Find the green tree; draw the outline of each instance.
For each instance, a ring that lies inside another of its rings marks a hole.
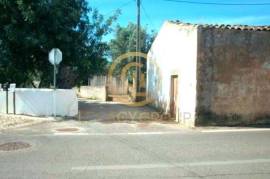
[[[118,25],[116,29],[115,38],[111,40],[110,45],[110,50],[112,59],[116,59],[119,56],[125,54],[123,53],[131,52],[135,52],[136,50],[137,27],[137,25],[133,23],[129,23],[126,27],[122,27]],[[148,29],[144,27],[143,26],[140,30],[140,47],[141,47],[140,51],[144,53],[148,53],[149,50],[155,37],[155,33],[154,31],[148,32]]]
[[[136,50],[137,27],[137,25],[133,23],[130,23],[125,27],[118,26],[116,29],[115,36],[115,38],[111,40],[110,45],[110,54],[112,59],[114,60],[121,55],[122,55],[128,52],[135,52]],[[156,35],[154,31],[148,32],[148,29],[144,27],[143,26],[140,30],[140,52],[147,53],[148,53],[149,50]],[[123,66],[130,62],[135,61],[135,58],[130,58],[119,65],[117,67],[115,70],[115,75],[119,75],[121,70]],[[132,73],[134,73],[134,67],[133,70],[129,71],[129,75],[128,77],[130,80]],[[146,69],[145,64],[143,68],[142,67],[142,72],[145,73]]]
[[[103,42],[103,37],[112,31],[111,26],[118,16],[116,15],[106,19],[95,9],[90,8],[85,0],[15,0],[0,0],[0,70],[0,84],[7,81],[14,82],[19,86],[28,86],[36,80],[41,81],[41,87],[47,87],[51,84],[52,78],[52,66],[48,61],[48,52],[53,48],[58,47],[63,53],[63,61],[60,66],[59,73],[59,87],[69,88],[74,85],[79,85],[87,82],[89,75],[104,73],[107,62],[105,56],[109,48],[107,44]]]

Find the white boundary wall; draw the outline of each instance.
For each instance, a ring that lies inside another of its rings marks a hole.
[[[106,101],[107,97],[107,93],[106,86],[82,86],[78,89],[79,88],[75,88],[76,91],[78,96],[82,98],[91,98],[89,99],[97,100]]]
[[[75,90],[68,90],[58,89],[55,91],[51,89],[32,89],[16,88],[16,114],[22,115],[39,116],[53,116],[55,110],[57,116],[68,117],[75,117],[78,113],[78,101]],[[0,113],[6,113],[6,91],[0,91]],[[9,113],[13,114],[13,93],[9,91]],[[54,101],[54,96],[56,97]],[[54,105],[56,108],[54,110]],[[54,103],[55,101],[55,106]]]

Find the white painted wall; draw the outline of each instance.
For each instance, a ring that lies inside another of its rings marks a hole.
[[[107,95],[107,93],[106,86],[81,86],[80,89],[78,89],[76,88],[77,95],[82,98],[88,98],[96,100],[106,101]]]
[[[55,97],[56,115],[59,116],[64,116],[73,117],[78,114],[78,101],[75,90],[65,90],[59,89],[55,91],[50,89],[20,89],[16,88],[16,114],[24,115],[37,116],[54,116],[54,93]],[[0,90],[0,113],[6,113],[6,92]],[[13,114],[13,93],[9,92],[9,113]]]
[[[153,44],[148,54],[148,59],[147,63],[148,67],[147,72],[147,94],[149,98],[154,100],[154,106],[161,108],[164,112],[168,114],[170,110],[171,75],[178,75],[179,86],[177,110],[177,121],[186,125],[194,125],[196,102],[196,77],[197,55],[197,28],[192,26],[185,26],[179,25],[169,22],[165,22]]]

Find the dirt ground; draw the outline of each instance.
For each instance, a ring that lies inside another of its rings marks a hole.
[[[159,112],[158,112],[154,109],[148,106],[138,107],[134,107],[128,106],[124,104],[113,102],[105,102],[86,100],[80,99],[79,104],[79,120],[85,121],[94,120],[92,121],[97,120],[102,122],[121,121],[142,121],[153,120],[157,121],[162,119],[162,117]]]
[[[4,114],[0,114],[0,130],[10,129],[11,128],[22,127],[24,126],[37,124],[45,122],[50,120],[52,120],[44,117],[35,117],[20,115]]]

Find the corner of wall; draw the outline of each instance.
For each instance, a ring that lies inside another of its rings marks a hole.
[[[197,107],[199,102],[198,101],[198,90],[199,92],[198,86],[199,88],[198,82],[200,81],[198,81],[200,73],[199,70],[200,54],[199,56],[201,49],[200,50],[201,38],[201,28],[202,27],[198,26],[196,32],[197,30],[197,47],[196,64],[196,100],[195,105],[194,116],[193,127],[195,127],[198,119],[197,111]]]

